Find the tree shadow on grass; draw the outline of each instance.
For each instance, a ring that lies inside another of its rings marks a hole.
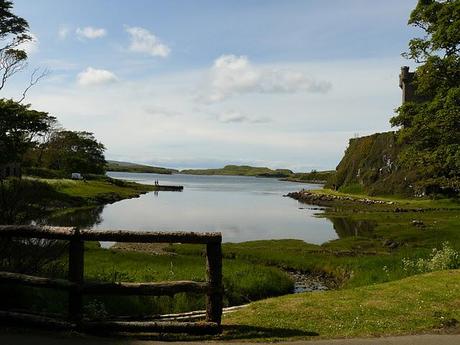
[[[100,345],[103,344],[137,344],[139,340],[158,341],[168,341],[193,342],[209,340],[213,341],[232,340],[268,340],[272,341],[281,340],[285,340],[288,338],[306,338],[320,336],[317,332],[283,328],[271,328],[242,325],[224,325],[222,334],[216,335],[198,335],[166,333],[162,334],[156,333],[130,333],[108,332],[100,332],[80,333],[72,331],[56,331],[44,330],[40,328],[6,327],[0,327],[0,336],[5,335],[20,337],[26,334],[33,340],[35,336],[41,339],[59,340],[61,344],[70,344],[74,345],[79,344],[91,345],[96,344]],[[51,345],[56,342],[50,342]]]
[[[223,333],[218,337],[223,340],[240,339],[272,338],[280,338],[303,337],[312,337],[319,336],[319,333],[312,331],[305,331],[297,329],[281,328],[273,328],[261,327],[245,325],[223,325]]]
[[[280,328],[271,328],[243,325],[223,325],[223,332],[218,335],[202,335],[180,334],[165,334],[151,333],[131,334],[123,333],[99,334],[99,336],[106,337],[112,337],[123,338],[128,342],[125,344],[129,344],[129,340],[170,341],[182,341],[180,342],[211,340],[217,341],[222,340],[244,340],[259,339],[282,340],[288,338],[303,338],[319,336],[319,333],[311,331],[304,331],[296,329]]]

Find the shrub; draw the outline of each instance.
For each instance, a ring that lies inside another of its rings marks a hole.
[[[0,224],[14,224],[27,223],[32,219],[39,217],[50,204],[54,200],[57,198],[55,190],[47,183],[31,179],[8,178],[4,180],[0,180]]]
[[[403,270],[407,272],[422,273],[443,270],[453,269],[460,268],[460,253],[455,250],[450,246],[448,242],[444,242],[441,249],[434,248],[428,259],[420,258],[416,260],[413,260],[405,258],[402,260]]]
[[[38,167],[26,167],[28,168],[24,168],[24,174],[30,176],[43,178],[50,179],[56,179],[69,177],[64,172],[56,170]]]

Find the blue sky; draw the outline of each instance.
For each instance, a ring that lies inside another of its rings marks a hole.
[[[50,68],[51,74],[29,93],[27,100],[36,108],[47,111],[58,118],[63,126],[70,129],[92,131],[107,147],[107,158],[178,167],[214,167],[229,163],[263,165],[276,168],[287,167],[298,171],[335,168],[351,137],[389,129],[388,120],[399,103],[398,73],[401,64],[413,65],[399,57],[416,31],[405,23],[416,0],[363,1],[307,1],[113,1],[15,0],[15,13],[27,19],[36,41],[28,46],[30,60],[28,69],[10,81],[4,97],[15,97],[24,86],[33,68],[39,66]]]

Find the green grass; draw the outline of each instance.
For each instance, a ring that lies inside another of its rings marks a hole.
[[[42,180],[54,186],[57,191],[65,194],[71,197],[90,198],[94,198],[109,194],[116,194],[123,198],[127,198],[139,195],[139,192],[143,192],[153,190],[155,186],[142,185],[134,183],[124,182],[121,186],[108,181],[98,181],[94,180],[90,181],[70,180],[62,179],[64,180]]]
[[[206,281],[206,265],[205,258],[200,255],[152,255],[144,253],[104,249],[93,243],[88,243],[85,250],[85,280],[92,281],[119,282],[150,282],[182,280]],[[223,259],[224,306],[244,304],[267,297],[283,295],[293,291],[293,283],[289,276],[278,268],[255,264],[241,260],[231,260]],[[119,296],[89,296],[86,300],[87,307],[113,315],[152,315],[205,309],[205,296],[200,294],[179,294],[173,297]],[[66,295],[51,290],[27,289],[12,290],[8,289],[7,294],[13,294],[9,300],[16,300],[19,304],[14,307],[31,307],[36,311],[63,312],[66,308]],[[66,277],[67,258],[65,257],[57,268],[54,264],[51,275],[57,277]],[[45,267],[42,274],[50,276]],[[19,299],[17,293],[21,295]]]
[[[103,178],[95,180],[82,180],[60,179],[47,179],[26,177],[25,179],[33,180],[47,184],[53,187],[55,194],[54,198],[60,201],[65,202],[73,206],[82,206],[103,204],[109,202],[130,198],[137,197],[141,194],[155,190],[155,186],[151,185],[147,185],[107,178]]]
[[[428,198],[409,198],[401,196],[389,195],[370,196],[361,192],[350,193],[332,190],[333,189],[323,188],[325,189],[309,190],[310,193],[321,195],[332,195],[346,197],[351,197],[357,199],[362,199],[379,200],[393,202],[399,206],[409,206],[425,208],[434,208],[438,209],[445,208],[460,209],[460,201],[457,199],[437,199],[439,200]],[[384,209],[379,205],[373,207],[374,212]],[[335,205],[340,207],[340,201]]]
[[[108,250],[94,247],[86,250],[85,257],[86,279],[101,281],[122,281],[141,282],[179,280],[205,281],[206,265],[204,256],[198,255],[194,256],[182,255],[153,255],[142,253]],[[223,280],[225,288],[225,305],[238,305],[270,296],[275,296],[289,293],[293,288],[293,284],[288,275],[276,268],[253,264],[239,260],[223,260]],[[196,295],[189,298],[183,296],[170,302],[168,308],[162,308],[161,312],[174,312],[201,309],[205,308],[203,295],[198,299]],[[146,305],[145,312],[154,314],[160,303],[153,303],[150,308]],[[117,309],[117,304],[111,300],[107,303],[113,305],[111,309]],[[155,302],[154,298],[150,299]]]
[[[380,255],[366,254],[360,250],[350,250],[350,243],[333,244],[318,246],[306,243],[300,240],[275,240],[271,241],[259,241],[234,244],[224,243],[223,248],[223,254],[225,258],[240,260],[257,264],[278,267],[288,270],[296,270],[322,276],[327,280],[331,287],[346,287],[359,286],[397,279],[408,275],[402,270],[401,262],[404,257],[412,257],[416,256],[409,250],[403,250],[391,256],[385,249],[381,249]],[[194,250],[185,245],[176,245],[172,250],[181,253],[187,253],[191,254]],[[431,249],[417,251],[416,257],[424,257],[430,253]],[[381,269],[386,265],[391,272],[387,273]],[[359,239],[354,239],[352,245],[359,243]],[[367,244],[368,240],[362,240]]]
[[[409,334],[455,327],[459,330],[460,310],[460,270],[451,270],[416,276],[393,282],[345,290],[313,293],[305,293],[274,298],[254,303],[247,308],[228,315],[224,318],[225,332],[222,338],[254,338],[262,340],[281,340],[285,338],[325,338],[362,337]]]

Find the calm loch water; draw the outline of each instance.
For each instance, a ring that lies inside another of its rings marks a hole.
[[[125,200],[101,207],[69,214],[49,221],[56,225],[78,225],[91,228],[163,231],[222,231],[224,242],[238,242],[267,239],[299,239],[312,243],[320,244],[339,237],[354,235],[358,231],[353,224],[346,223],[343,219],[339,222],[314,216],[322,212],[317,207],[299,203],[295,200],[282,196],[290,192],[304,188],[308,189],[321,188],[317,185],[287,182],[276,180],[278,179],[232,176],[166,175],[110,172],[108,176],[152,185],[156,179],[162,184],[184,185],[184,192],[153,192],[143,195],[139,198]]]

